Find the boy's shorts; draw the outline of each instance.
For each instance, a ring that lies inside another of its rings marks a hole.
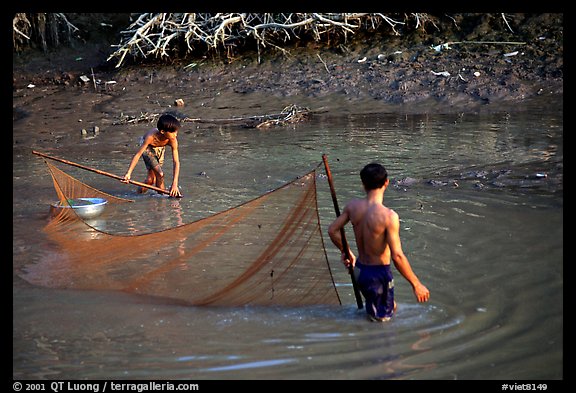
[[[387,321],[393,316],[394,310],[394,282],[390,265],[365,265],[357,260],[355,266],[359,272],[357,280],[360,290],[365,299],[366,307],[366,311],[370,319],[378,321]]]
[[[142,157],[146,166],[147,170],[152,170],[158,166],[162,166],[164,162],[164,157],[165,147],[154,147],[148,146],[146,150],[142,153]]]

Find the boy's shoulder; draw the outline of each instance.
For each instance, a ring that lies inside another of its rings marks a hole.
[[[159,132],[157,128],[154,128],[149,130],[143,135],[143,139],[154,138]]]
[[[357,209],[362,206],[366,203],[365,199],[361,198],[354,198],[356,199],[351,199],[347,204],[345,208],[349,210],[353,210]]]

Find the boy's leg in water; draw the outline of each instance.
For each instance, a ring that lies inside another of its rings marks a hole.
[[[160,165],[159,165],[155,167],[153,171],[155,176],[155,182],[156,187],[163,189],[165,189],[164,184],[164,175],[162,169]]]

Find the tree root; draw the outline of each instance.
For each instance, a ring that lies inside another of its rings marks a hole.
[[[389,25],[397,36],[399,34],[396,28],[407,23],[379,13],[372,14],[366,13],[282,13],[278,14],[226,13],[209,14],[199,13],[146,13],[140,15],[136,21],[129,26],[127,30],[121,32],[121,43],[112,47],[118,47],[107,59],[118,58],[117,68],[121,66],[128,55],[138,58],[146,58],[150,56],[160,58],[170,57],[171,53],[177,53],[183,50],[190,52],[203,46],[209,50],[225,49],[229,55],[232,47],[255,41],[259,52],[260,48],[273,47],[287,53],[280,45],[294,39],[300,39],[306,36],[319,41],[325,36],[342,38],[345,42],[349,34],[353,34],[361,29],[373,30],[384,24]],[[404,19],[414,19],[417,27],[429,22],[433,24],[433,19],[425,14],[402,14]]]

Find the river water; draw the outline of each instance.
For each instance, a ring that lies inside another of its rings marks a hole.
[[[116,195],[134,198],[134,219],[144,226],[168,227],[198,219],[247,201],[314,168],[327,153],[341,207],[351,198],[364,196],[358,173],[364,165],[375,160],[385,165],[392,180],[384,201],[400,215],[402,245],[416,274],[432,293],[429,303],[417,304],[408,284],[395,269],[398,313],[390,323],[371,323],[357,308],[347,274],[325,230],[335,216],[327,181],[318,177],[318,204],[324,239],[343,306],[209,308],[174,305],[125,293],[52,289],[34,286],[21,278],[21,273],[38,260],[47,242],[41,228],[47,223],[49,205],[57,198],[43,160],[30,152],[34,149],[122,176],[135,150],[137,139],[150,125],[108,126],[93,138],[81,137],[75,107],[55,100],[51,112],[14,121],[13,180],[13,379],[407,379],[540,380],[563,379],[563,99],[520,103],[513,108],[496,108],[444,113],[426,108],[366,113],[321,113],[304,123],[267,129],[185,123],[180,135],[182,200],[148,194],[140,197],[130,186],[96,175],[94,186]],[[25,131],[49,123],[55,127],[28,139]],[[119,111],[111,101],[99,109],[111,116]],[[132,179],[144,180],[144,165],[139,163]],[[167,151],[167,178],[171,179],[171,153]],[[350,245],[356,246],[348,227]]]

